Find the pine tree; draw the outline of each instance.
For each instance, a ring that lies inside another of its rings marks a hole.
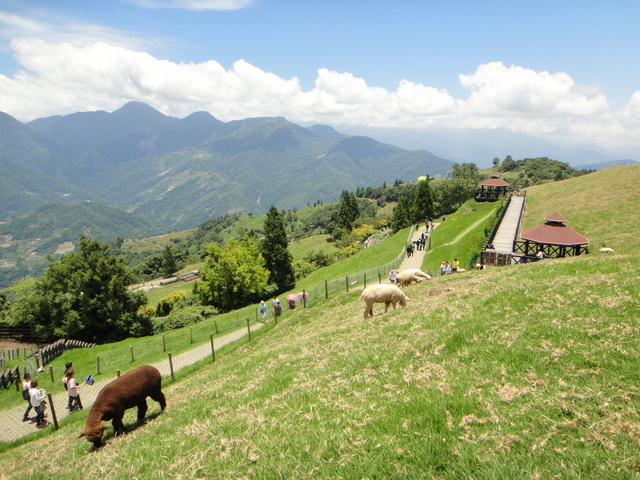
[[[418,186],[414,193],[413,202],[411,209],[411,221],[415,222],[419,222],[426,218],[432,218],[435,216],[434,197],[431,189],[429,185],[429,178],[418,182]]]
[[[337,214],[336,212],[335,222],[338,226],[343,228],[349,234],[353,229],[353,224],[360,214],[357,202],[356,197],[345,190],[342,192],[340,202]]]
[[[265,260],[265,266],[270,273],[269,279],[269,283],[275,286],[276,292],[282,292],[292,288],[295,284],[295,274],[292,262],[292,257],[287,248],[288,243],[282,216],[278,211],[276,207],[272,206],[267,214],[264,226],[265,235],[260,244],[260,251]]]
[[[393,231],[396,232],[411,225],[410,214],[411,202],[408,195],[404,195],[398,199],[398,203],[393,209],[391,218],[390,225]]]

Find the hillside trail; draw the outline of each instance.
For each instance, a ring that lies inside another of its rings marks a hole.
[[[414,251],[411,257],[405,256],[398,270],[400,271],[408,269],[422,269],[423,260],[425,255],[429,252],[425,249],[426,250],[414,250]],[[413,233],[411,237],[411,242],[417,240],[421,237],[422,233],[426,233],[426,228],[425,226],[414,229]],[[390,283],[388,277],[381,282],[383,283]],[[434,230],[439,224],[432,224]],[[432,233],[428,234],[431,235]]]
[[[491,212],[488,214],[474,223],[474,224],[470,225],[467,229],[462,232],[455,238],[450,242],[446,245],[451,245],[456,243],[466,235],[472,230],[482,223],[487,221],[487,220],[495,213]]]
[[[35,412],[31,411],[31,421],[22,422],[22,418],[26,405],[26,401],[19,406],[10,409],[0,410],[0,442],[13,441],[39,430],[35,427]],[[208,342],[200,346],[172,357],[173,372],[211,356],[211,346]],[[117,377],[113,377],[96,380],[92,386],[85,385],[79,390],[83,405],[85,409],[90,408],[101,389]],[[412,257],[405,257],[400,266],[399,270],[412,269],[421,269],[426,250],[414,250]],[[58,422],[71,413],[66,408],[68,396],[65,391],[52,396]],[[214,347],[216,351],[226,345],[247,335],[247,329],[240,329],[224,336],[214,339]],[[159,369],[163,377],[171,376],[171,368],[168,360],[163,360],[152,365]],[[425,226],[414,230],[410,241],[417,240],[425,230]],[[47,408],[49,424],[46,428],[53,428],[50,404]],[[251,332],[259,329],[263,326],[261,322],[251,326]],[[386,276],[381,283],[390,283]],[[47,381],[42,382],[45,388],[51,382]],[[80,378],[88,372],[78,372]]]

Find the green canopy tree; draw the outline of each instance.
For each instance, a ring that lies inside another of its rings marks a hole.
[[[264,226],[264,237],[260,243],[260,251],[265,261],[265,266],[270,273],[269,282],[272,286],[274,292],[282,292],[290,289],[295,286],[295,274],[293,266],[292,257],[288,249],[288,242],[285,230],[283,218],[274,205],[269,210],[267,214]]]
[[[207,246],[207,253],[204,264],[200,269],[201,281],[197,282],[193,291],[203,304],[215,306],[221,311],[227,311],[256,301],[265,294],[268,286],[269,272],[265,267],[265,259],[259,251],[259,247],[245,236],[242,242],[232,238],[225,247],[212,243]]]
[[[20,296],[12,307],[12,315],[17,323],[32,325],[38,335],[47,339],[70,338],[98,343],[114,342],[132,336],[141,336],[151,333],[151,324],[148,316],[138,315],[138,310],[147,302],[144,294],[131,292],[128,288],[134,279],[132,273],[122,260],[110,254],[108,245],[81,236],[79,250],[65,254],[58,261],[52,261],[42,276],[27,286],[31,294]]]
[[[473,163],[464,163],[462,164],[454,164],[451,178],[447,178],[440,184],[437,194],[441,209],[440,213],[450,213],[454,211],[471,198],[473,198],[478,188],[480,180],[480,174],[477,166]]]

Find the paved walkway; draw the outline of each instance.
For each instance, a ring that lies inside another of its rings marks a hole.
[[[32,420],[28,422],[21,422],[26,402],[17,407],[0,411],[0,442],[12,441],[37,431],[35,424],[35,412],[31,411]],[[184,367],[206,358],[212,358],[211,346],[208,342],[200,346],[172,357],[172,361],[174,373]],[[90,408],[100,390],[107,384],[115,379],[115,377],[97,381],[91,386],[83,386],[80,390],[80,394],[84,408]],[[234,332],[218,338],[214,338],[214,347],[216,351],[226,345],[247,335],[247,328],[241,328]],[[63,392],[52,397],[58,421],[70,414],[66,408],[68,398],[67,394]],[[423,259],[426,252],[414,250],[413,256],[404,258],[399,270],[418,268],[422,268]],[[170,376],[171,370],[168,359],[152,364],[161,371],[162,376]],[[421,227],[413,232],[412,241],[418,239],[425,228]],[[47,411],[50,424],[47,428],[52,428],[52,417],[49,405]],[[250,327],[252,331],[258,330],[263,326],[260,322]],[[388,277],[382,281],[388,283]]]
[[[520,223],[521,215],[525,198],[524,196],[512,196],[508,207],[495,235],[493,243],[496,252],[509,254],[513,253],[513,244],[518,227]]]
[[[21,406],[0,411],[0,441],[4,442],[16,440],[38,430],[35,426],[35,411],[31,411],[31,421],[25,422],[21,421],[26,405],[25,401]],[[208,342],[200,346],[172,357],[172,361],[174,373],[184,367],[197,362],[203,359],[212,357],[211,344]],[[80,390],[80,396],[85,409],[90,408],[100,390],[107,384],[117,377],[98,380],[91,386],[85,385]],[[214,347],[216,351],[226,345],[247,335],[247,328],[242,328],[221,337],[214,338]],[[63,392],[52,397],[58,421],[70,414],[66,407],[69,395]],[[168,359],[152,364],[165,376],[171,376],[171,369]],[[51,428],[54,423],[49,405],[47,411],[49,426],[44,428]],[[261,322],[251,326],[251,332],[259,329],[263,326]]]

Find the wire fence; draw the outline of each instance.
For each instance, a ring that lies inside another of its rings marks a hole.
[[[81,404],[85,409],[91,406],[102,387],[126,371],[143,364],[152,364],[158,368],[163,376],[175,380],[179,371],[190,365],[203,361],[216,362],[216,351],[244,337],[250,342],[254,333],[265,325],[257,307],[251,306],[226,315],[208,319],[196,325],[168,332],[162,335],[136,341],[135,345],[123,346],[102,351],[96,354],[94,369],[90,372],[77,372],[77,377],[81,380],[82,375],[91,374],[95,381],[93,385],[86,384],[79,389]],[[394,260],[384,265],[353,273],[344,277],[326,281],[322,284],[305,289],[303,299],[296,308],[307,308],[311,302],[323,300],[337,294],[374,283],[379,283],[388,278],[389,270],[398,269],[407,254],[404,249]],[[20,376],[26,372],[37,378],[41,389],[56,389],[52,386],[61,380],[65,370],[60,365],[50,364],[42,368],[34,361],[28,360],[36,353],[31,349],[15,349],[0,351],[2,359],[22,360],[21,368],[17,368],[11,384],[3,387],[14,392],[16,396],[21,395],[22,383]],[[27,400],[18,406],[12,401],[13,408],[0,407],[0,442],[13,441],[37,431],[35,409],[29,409]],[[69,398],[66,392],[54,394],[48,393],[46,402],[47,428],[58,428],[59,422],[75,411],[69,409]],[[285,308],[280,317],[274,317],[273,311],[269,312],[267,321],[276,323],[287,318],[293,311]],[[408,240],[412,238],[414,227],[409,232]],[[135,413],[130,413],[132,423],[135,419]],[[157,361],[158,357],[164,356],[164,360]],[[155,408],[151,401],[151,411]]]

